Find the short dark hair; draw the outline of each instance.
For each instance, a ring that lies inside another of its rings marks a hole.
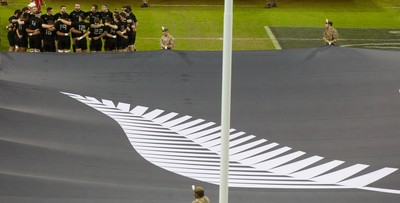
[[[98,5],[97,4],[93,4],[92,7],[93,7],[97,10],[98,9]]]
[[[52,10],[54,8],[50,7],[47,7],[46,11],[48,12]]]
[[[30,9],[27,7],[23,7],[22,10],[22,12],[24,12]]]
[[[132,9],[130,5],[127,5],[122,8],[129,9],[131,12]]]
[[[14,15],[19,13],[20,12],[22,11],[19,9],[18,9],[14,11]]]
[[[20,18],[23,14],[25,12],[19,11],[17,14],[17,18]]]

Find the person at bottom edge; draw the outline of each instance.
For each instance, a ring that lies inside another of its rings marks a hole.
[[[194,195],[195,199],[191,202],[194,203],[210,203],[210,201],[208,197],[204,195],[204,189],[202,187],[198,186],[193,186]]]

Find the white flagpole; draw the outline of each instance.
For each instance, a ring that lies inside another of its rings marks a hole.
[[[224,19],[223,42],[223,54],[222,87],[221,115],[221,141],[220,164],[220,178],[219,199],[219,203],[228,203],[228,189],[229,187],[228,183],[229,179],[229,142],[230,130],[231,96],[231,80],[232,58],[232,38],[233,0],[225,0],[224,9]]]

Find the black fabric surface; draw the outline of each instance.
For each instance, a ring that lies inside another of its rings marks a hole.
[[[161,109],[220,123],[220,108],[222,52],[157,51],[153,52],[124,53],[74,54],[62,55],[58,54],[0,53],[0,202],[81,203],[94,202],[175,203],[192,202],[191,184],[202,185],[212,202],[218,202],[218,186],[193,180],[164,170],[144,160],[132,147],[118,124],[110,118],[99,112],[60,93],[60,91]],[[301,151],[354,164],[360,163],[371,165],[371,170],[385,167],[400,168],[400,52],[332,47],[275,51],[246,51],[233,53],[232,116],[232,127]],[[378,202],[399,203],[400,195],[353,189],[333,190],[265,189],[230,188],[230,203],[248,202],[254,203],[275,202],[279,203],[304,202],[347,203],[351,202],[374,203]],[[400,190],[400,171],[395,172],[370,186]]]

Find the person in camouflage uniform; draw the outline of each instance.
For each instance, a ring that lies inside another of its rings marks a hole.
[[[199,186],[195,186],[193,189],[195,198],[192,202],[193,203],[210,203],[210,201],[208,197],[204,195],[204,190],[203,188]]]
[[[161,49],[169,50],[173,48],[175,44],[175,40],[173,36],[169,34],[168,28],[166,28],[162,27],[162,30],[163,34],[160,39],[160,43]]]
[[[323,39],[326,45],[334,45],[336,44],[339,37],[337,30],[333,27],[333,22],[328,20],[326,20],[326,28],[323,34]]]
[[[277,7],[277,0],[267,0],[266,2],[266,6],[263,8],[270,8]]]
[[[142,0],[143,4],[142,2],[141,8],[146,8],[150,5],[148,5],[148,0]]]

